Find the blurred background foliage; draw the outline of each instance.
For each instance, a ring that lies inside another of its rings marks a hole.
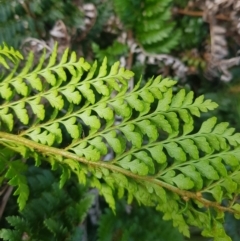
[[[240,80],[239,55],[240,35],[240,0],[100,0],[0,0],[0,44],[5,43],[19,49],[26,55],[32,50],[37,58],[44,48],[50,53],[53,48],[54,42],[58,42],[60,55],[66,47],[73,50],[91,62],[96,59],[100,61],[107,55],[109,66],[118,60],[127,68],[135,71],[135,80],[142,78],[144,84],[154,75],[168,76],[177,80],[179,88],[184,88],[193,90],[196,96],[203,94],[219,104],[219,108],[210,115],[216,115],[219,121],[228,121],[240,132]],[[160,214],[151,209],[140,207],[134,202],[130,207],[123,200],[119,201],[116,216],[111,212],[95,190],[89,190],[78,185],[73,177],[62,190],[57,186],[58,171],[54,172],[47,171],[48,166],[40,168],[33,168],[27,171],[28,180],[31,187],[31,196],[25,209],[19,213],[7,184],[3,184],[0,190],[1,212],[0,228],[11,228],[9,240],[30,240],[83,240],[116,241],[125,240],[156,241],[209,240],[200,236],[201,230],[192,230],[192,239],[184,239],[170,223],[163,220]],[[226,229],[233,241],[240,241],[240,223],[227,214],[226,223]],[[134,87],[134,81],[130,87]]]

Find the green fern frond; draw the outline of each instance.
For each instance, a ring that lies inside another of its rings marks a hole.
[[[26,171],[28,166],[25,164],[20,160],[9,161],[9,159],[13,157],[9,155],[11,154],[14,155],[13,151],[9,153],[9,151],[1,148],[1,152],[0,156],[1,164],[0,169],[1,175],[1,179],[3,178],[7,180],[8,180],[8,184],[17,188],[14,193],[14,195],[18,196],[17,202],[18,202],[21,211],[24,207],[28,198],[29,194],[29,189],[25,175],[24,175]]]
[[[94,53],[96,57],[99,61],[103,61],[103,60],[107,55],[108,57],[108,65],[112,65],[122,56],[126,55],[128,51],[128,47],[125,45],[119,42],[115,41],[111,46],[106,49],[103,50],[95,43],[92,44],[92,48]]]
[[[8,216],[6,219],[12,229],[0,229],[0,237],[4,240],[19,240],[19,238],[24,236],[31,240],[44,240],[49,241],[54,239],[75,240],[73,236],[81,236],[81,229],[78,227],[85,218],[89,209],[92,205],[95,197],[93,194],[87,192],[80,185],[72,184],[75,182],[69,180],[64,189],[60,189],[56,180],[51,171],[38,168],[29,168],[27,175],[31,191],[31,197],[28,203],[18,216]]]
[[[83,14],[75,4],[70,1],[62,2],[57,1],[59,0],[47,0],[36,1],[32,0],[19,2],[17,1],[10,1],[2,0],[0,3],[0,44],[5,42],[14,47],[18,47],[22,44],[23,40],[30,36],[35,37],[41,38],[47,33],[49,29],[46,29],[46,26],[52,26],[58,20],[63,20],[66,25],[70,27],[76,27],[78,28],[83,25]]]
[[[18,232],[18,231],[6,229],[2,229],[0,232],[0,236],[3,240],[12,241],[18,240],[21,235],[22,234]]]
[[[145,240],[152,241],[156,240],[163,241],[183,241],[184,239],[182,235],[173,227],[171,223],[166,221],[162,220],[162,216],[159,214],[156,215],[156,211],[152,208],[140,207],[135,205],[131,206],[131,210],[126,204],[120,203],[122,204],[117,206],[117,216],[112,213],[110,209],[106,209],[102,215],[99,221],[98,234],[98,241],[109,241],[114,239],[117,235],[120,240]],[[159,228],[153,229],[154,226],[158,226]]]
[[[179,41],[181,36],[181,32],[175,28],[175,23],[171,21],[171,0],[160,1],[145,1],[143,8],[143,16],[140,17],[136,25],[136,38],[143,46],[147,51],[152,52],[167,53],[175,47],[176,47]],[[168,37],[171,35],[171,38]]]
[[[7,63],[5,59],[11,60],[14,63],[16,63],[17,60],[22,59],[23,59],[23,57],[20,53],[20,52],[14,49],[12,48],[14,47],[8,47],[8,46],[4,44],[4,45],[0,47],[0,64],[4,66],[4,67],[8,69],[10,68],[8,63]]]
[[[0,117],[1,121],[0,144],[8,149],[18,152],[27,158],[35,158],[37,166],[43,161],[48,161],[55,170],[59,165],[63,171],[60,186],[70,177],[70,171],[76,174],[80,183],[96,187],[109,204],[111,208],[115,210],[115,193],[119,198],[126,196],[130,204],[134,198],[140,204],[155,207],[164,214],[163,219],[168,220],[173,220],[173,225],[179,229],[184,235],[189,236],[189,225],[197,226],[203,229],[205,234],[218,238],[217,229],[222,232],[218,217],[223,216],[225,211],[232,212],[239,215],[234,196],[238,193],[239,187],[240,134],[234,132],[234,128],[229,128],[227,123],[218,124],[215,117],[209,119],[203,123],[199,131],[194,131],[194,117],[199,117],[202,112],[207,112],[216,108],[217,104],[200,96],[194,100],[193,93],[181,90],[174,94],[172,89],[176,82],[170,79],[158,77],[150,79],[145,86],[136,85],[132,91],[128,92],[128,82],[133,76],[132,72],[119,67],[118,61],[108,70],[106,58],[99,67],[96,62],[91,65],[82,58],[77,59],[75,53],[68,53],[67,49],[58,62],[55,49],[48,61],[44,64],[44,54],[37,67],[31,65],[32,55],[28,57],[25,67],[21,72],[12,72],[0,84],[7,84],[10,94],[8,98],[1,94]],[[24,130],[16,130],[18,125],[24,126]]]
[[[149,0],[141,1],[140,0],[130,1],[114,0],[114,4],[115,10],[118,15],[126,27],[131,28],[137,41],[143,46],[146,51],[158,53],[169,53],[179,42],[181,35],[181,31],[175,27],[175,23],[171,19],[171,6],[172,0],[156,1],[147,1]],[[140,11],[136,11],[137,8]],[[171,35],[171,38],[168,37]]]

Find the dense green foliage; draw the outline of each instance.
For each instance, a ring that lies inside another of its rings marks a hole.
[[[6,221],[14,227],[13,232],[4,228],[1,232],[1,236],[6,240],[19,240],[19,238],[25,235],[28,239],[33,240],[79,240],[82,235],[81,227],[77,226],[84,220],[88,210],[91,206],[94,200],[94,195],[85,191],[82,187],[70,181],[66,184],[64,189],[60,189],[58,184],[53,175],[49,170],[33,169],[31,168],[27,174],[30,187],[31,199],[26,207],[21,214],[21,216],[9,216]]]
[[[0,42],[6,41],[10,45],[15,47],[20,45],[23,40],[27,37],[34,37],[41,38],[45,37],[48,33],[46,30],[46,28],[54,24],[55,21],[60,19],[67,23],[71,27],[78,27],[82,25],[83,18],[82,15],[83,15],[72,2],[68,0],[63,2],[63,1],[54,0],[42,1],[33,1],[35,0],[25,1],[3,0],[0,4]]]
[[[236,0],[222,0],[211,3],[207,1],[151,0],[98,0],[78,1],[12,0],[0,2],[0,199],[0,237],[4,240],[97,240],[101,241],[120,240],[149,240],[182,241],[185,235],[195,241],[200,234],[216,241],[240,240],[237,228],[240,213],[239,198],[239,162],[240,158],[239,109],[239,69],[231,67],[238,65],[240,58],[235,56],[239,48],[239,18],[240,6]]]
[[[235,201],[239,183],[239,177],[240,134],[234,134],[234,128],[229,128],[227,123],[216,124],[216,118],[210,118],[203,123],[199,131],[193,133],[194,125],[193,116],[199,117],[201,113],[217,108],[217,104],[201,96],[193,100],[193,92],[187,92],[183,89],[173,95],[172,89],[176,82],[169,79],[163,79],[159,76],[151,79],[143,86],[139,83],[128,93],[128,82],[133,76],[132,72],[119,67],[118,61],[108,71],[106,58],[98,68],[96,61],[92,66],[82,58],[78,59],[74,52],[69,53],[68,48],[58,62],[56,47],[46,63],[44,53],[37,66],[33,66],[33,55],[29,54],[24,68],[18,71],[16,59],[22,57],[19,52],[4,46],[1,51],[3,56],[15,62],[16,67],[1,80],[1,130],[0,134],[2,165],[1,170],[2,180],[7,179],[10,185],[17,186],[15,193],[18,197],[19,208],[23,209],[28,198],[29,190],[26,179],[23,174],[28,165],[19,159],[10,161],[13,156],[20,154],[24,159],[34,158],[37,166],[47,160],[53,169],[59,166],[62,170],[60,184],[61,188],[72,173],[76,174],[80,183],[97,188],[115,213],[115,192],[120,199],[126,195],[129,203],[135,198],[140,205],[151,206],[164,213],[163,219],[172,219],[173,223],[184,235],[189,236],[188,224],[203,228],[203,235],[228,239],[221,225],[225,210],[238,214],[239,206]],[[22,132],[18,130],[19,123],[25,128]],[[7,61],[1,60],[5,67],[9,67]],[[114,153],[111,158],[106,155],[110,152]],[[227,201],[227,205],[222,206],[223,199]],[[116,123],[116,115],[122,118]],[[72,77],[66,83],[67,75]],[[4,229],[0,235],[5,237]],[[10,224],[15,220],[9,219]],[[202,208],[209,205],[208,209]]]

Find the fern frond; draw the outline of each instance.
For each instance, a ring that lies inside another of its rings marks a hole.
[[[152,241],[156,240],[175,241],[183,241],[184,239],[182,235],[173,227],[171,223],[166,221],[162,220],[162,216],[159,214],[156,215],[156,211],[152,208],[141,207],[137,206],[131,206],[131,210],[128,210],[128,206],[121,203],[117,208],[117,216],[112,213],[108,208],[102,215],[99,221],[98,236],[98,241],[109,241],[113,239],[117,234],[121,241],[122,240],[131,240],[129,239],[138,240],[147,240]],[[156,230],[151,228],[155,226],[159,226]]]
[[[9,59],[10,60],[14,63],[16,63],[17,60],[22,59],[23,59],[23,57],[20,53],[20,52],[14,49],[12,48],[14,47],[8,47],[8,46],[4,44],[4,45],[0,47],[0,64],[4,66],[4,67],[8,69],[10,68],[8,63],[7,63],[5,59]]]
[[[1,148],[0,161],[1,159],[1,170],[0,168],[1,174],[1,178],[8,180],[9,185],[16,187],[14,186],[18,187],[17,188],[14,193],[14,195],[18,196],[17,202],[18,202],[21,211],[24,207],[28,198],[29,194],[29,189],[25,175],[24,175],[27,169],[27,165],[25,164],[20,160],[9,161],[9,158],[11,158],[10,154],[14,155],[13,151],[9,153],[9,151]]]
[[[198,132],[194,131],[194,117],[199,117],[202,112],[207,112],[216,108],[217,104],[200,96],[194,100],[193,93],[182,90],[173,95],[173,86],[177,83],[170,79],[158,77],[150,79],[146,85],[141,87],[139,82],[132,91],[128,92],[128,82],[133,76],[132,72],[119,67],[119,62],[115,63],[109,71],[106,58],[99,67],[96,62],[91,65],[82,58],[77,59],[74,52],[69,54],[67,49],[58,63],[56,59],[56,47],[45,67],[42,60],[37,67],[29,65],[32,56],[28,57],[26,66],[21,73],[14,72],[11,78],[7,78],[1,83],[8,83],[11,94],[15,91],[19,94],[12,98],[2,98],[3,103],[0,107],[1,118],[0,144],[8,149],[21,154],[27,158],[34,157],[37,165],[46,160],[51,164],[54,170],[59,166],[63,169],[60,186],[70,177],[70,171],[76,174],[80,183],[97,188],[109,204],[114,211],[115,205],[114,193],[120,198],[126,195],[129,203],[134,199],[145,206],[153,206],[164,213],[164,220],[173,220],[173,225],[179,229],[184,235],[189,236],[189,225],[194,225],[202,228],[206,234],[218,238],[217,230],[223,231],[217,218],[226,211],[239,214],[234,197],[238,193],[239,185],[240,134],[236,132],[225,123],[216,124],[216,118],[211,118],[205,121]],[[20,88],[13,84],[20,79],[28,91],[21,94]],[[18,131],[13,127],[21,122],[26,130]],[[36,80],[41,88],[37,89],[30,84]],[[29,109],[33,102],[37,106]],[[216,229],[211,229],[212,225],[216,225]],[[117,117],[121,119],[116,122]]]
[[[143,46],[145,50],[149,52],[160,53],[169,53],[179,42],[181,35],[181,31],[175,28],[175,23],[171,19],[171,6],[172,0],[156,1],[158,0],[150,1],[147,0],[143,1],[136,0],[131,2],[127,1],[114,0],[114,4],[115,10],[118,15],[127,28],[130,27],[134,34],[137,41]],[[139,9],[139,12],[134,10]],[[168,37],[171,35],[171,38]]]
[[[22,234],[18,232],[18,231],[6,229],[2,229],[0,232],[0,236],[3,240],[12,241],[17,240],[21,235]]]
[[[83,18],[82,13],[77,6],[73,3],[68,1],[66,2],[60,2],[56,0],[42,0],[37,2],[33,0],[20,2],[16,2],[3,0],[0,3],[0,33],[1,31],[0,39],[0,44],[3,44],[5,42],[14,47],[19,47],[22,43],[24,39],[30,36],[40,38],[47,33],[46,25],[51,25],[58,20],[63,20],[67,26],[72,27],[78,27],[83,26]]]
[[[6,218],[12,229],[0,229],[0,237],[4,240],[19,240],[19,237],[24,237],[25,235],[28,239],[35,240],[45,240],[60,239],[73,240],[74,235],[79,237],[81,230],[75,226],[79,226],[85,217],[94,200],[94,195],[85,191],[84,188],[77,184],[73,185],[74,182],[69,180],[64,189],[60,189],[56,180],[51,171],[38,168],[29,168],[27,175],[31,191],[31,197],[28,203],[18,216],[10,216]]]

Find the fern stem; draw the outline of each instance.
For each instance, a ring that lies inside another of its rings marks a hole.
[[[198,193],[182,190],[176,187],[149,176],[143,176],[137,175],[131,172],[124,169],[108,163],[106,162],[93,162],[89,161],[84,158],[80,157],[73,153],[71,153],[62,149],[47,146],[27,139],[19,136],[3,132],[0,132],[0,140],[4,146],[4,142],[13,142],[16,144],[23,145],[29,148],[34,149],[43,154],[48,155],[55,155],[60,156],[81,162],[81,163],[95,167],[102,167],[115,172],[121,173],[127,176],[136,180],[148,182],[153,183],[181,196],[184,198],[193,199],[198,201],[202,203],[206,207],[212,207],[217,209],[221,211],[226,211],[240,215],[240,211],[234,210],[229,207],[225,207],[215,202],[210,201],[204,198]]]
[[[180,14],[185,15],[196,17],[202,17],[204,16],[204,12],[200,11],[192,11],[187,9],[183,9],[175,8],[173,9],[173,13],[177,14],[176,13]],[[221,20],[230,21],[229,17],[226,16],[222,14],[219,14],[215,16],[217,20],[218,19]]]

